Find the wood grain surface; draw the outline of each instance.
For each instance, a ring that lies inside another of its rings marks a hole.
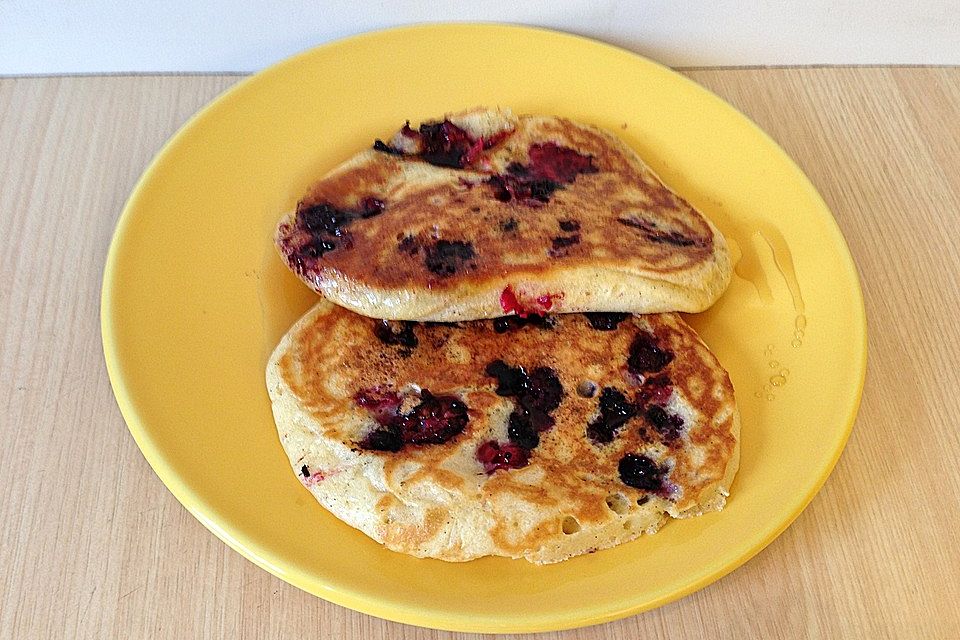
[[[149,468],[123,424],[107,380],[99,334],[99,290],[107,247],[123,202],[151,157],[184,120],[238,77],[35,77],[0,80],[0,561],[0,638],[461,638],[466,636],[390,623],[323,602],[262,571],[224,545],[183,509]],[[869,321],[869,367],[860,415],[844,455],[819,496],[789,529],[757,557],[719,582],[673,604],[621,621],[563,633],[542,634],[542,638],[945,638],[960,637],[960,321],[960,68],[816,68],[695,70],[684,72],[736,105],[773,136],[809,175],[837,217],[860,269]]]

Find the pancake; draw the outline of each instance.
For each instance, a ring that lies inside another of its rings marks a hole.
[[[407,320],[458,321],[515,314],[608,311],[643,313],[674,311],[698,312],[708,307],[724,292],[732,273],[725,240],[709,220],[663,183],[628,146],[608,132],[563,118],[527,115],[516,117],[505,111],[476,109],[412,128],[406,125],[387,143],[380,141],[331,171],[306,193],[295,211],[284,216],[277,227],[276,244],[286,263],[306,284],[335,303],[370,317]]]
[[[491,554],[545,564],[631,541],[644,533],[655,533],[669,517],[685,518],[723,509],[739,460],[739,418],[730,379],[711,352],[677,314],[634,315],[611,313],[518,317],[445,324],[374,320],[322,300],[287,333],[268,362],[266,377],[280,440],[299,479],[329,512],[390,549],[415,556],[462,562]]]

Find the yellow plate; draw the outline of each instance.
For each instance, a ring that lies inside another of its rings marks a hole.
[[[701,588],[737,567],[774,539],[798,515],[827,478],[849,434],[861,393],[866,358],[865,319],[856,270],[832,215],[803,174],[765,133],[717,97],[664,67],[614,47],[555,32],[498,25],[432,25],[362,35],[308,51],[243,81],[194,117],[157,156],[134,191],[119,222],[106,265],[102,301],[102,329],[107,365],[120,408],[144,456],[171,491],[204,525],[251,561],[304,590],[344,606],[393,620],[446,629],[489,632],[550,630],[597,623],[651,609]],[[612,130],[639,152],[664,180],[712,218],[729,239],[739,261],[731,287],[715,308],[689,318],[731,373],[743,414],[742,465],[724,512],[667,524],[659,534],[613,549],[544,568],[494,557],[460,565],[407,557],[386,550],[325,512],[297,481],[278,442],[262,377],[268,354],[288,327],[316,298],[283,267],[269,243],[274,224],[315,178],[402,123],[476,105],[501,105],[525,112],[563,115]]]

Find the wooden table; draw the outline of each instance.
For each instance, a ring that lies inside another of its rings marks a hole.
[[[150,158],[185,119],[238,78],[234,76],[5,78],[0,81],[0,579],[0,638],[411,638],[464,637],[386,622],[317,599],[262,571],[225,546],[182,508],[148,467],[124,425],[108,384],[101,348],[98,311],[101,274],[109,241],[124,200]],[[960,637],[960,321],[960,68],[789,68],[684,71],[740,108],[776,139],[810,176],[837,217],[861,272],[869,322],[869,368],[860,415],[844,455],[819,496],[787,531],[749,563],[710,587],[658,610],[608,624],[544,637],[587,638]]]

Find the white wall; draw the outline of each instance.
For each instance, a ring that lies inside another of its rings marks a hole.
[[[457,20],[513,22],[550,27],[599,38],[675,66],[818,64],[960,64],[960,0],[755,0],[485,0],[380,0],[287,0],[131,0],[0,0],[0,74],[86,73],[90,72],[253,71],[316,44],[359,32],[414,22]]]

